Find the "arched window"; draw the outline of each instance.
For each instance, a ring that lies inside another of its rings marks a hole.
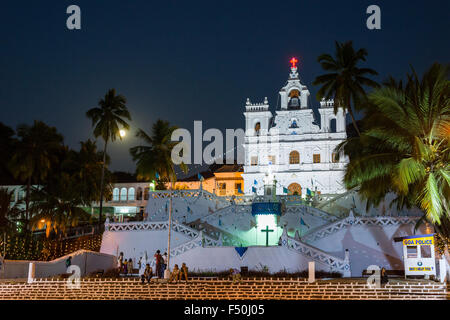
[[[150,188],[148,187],[147,186],[144,190],[144,200],[148,200],[149,198],[149,194]]]
[[[135,189],[132,187],[128,189],[128,201],[134,201],[135,199]]]
[[[127,190],[126,188],[122,188],[120,192],[120,201],[127,201]]]
[[[331,133],[335,133],[337,132],[336,123],[336,119],[332,119],[331,121],[330,119],[330,123],[329,132]]]
[[[142,200],[142,194],[143,196],[142,188],[140,187],[138,187],[137,192],[137,200]]]
[[[255,134],[258,135],[259,135],[261,127],[260,121],[259,123],[258,121],[255,125]]]
[[[292,151],[289,156],[289,163],[292,164],[299,164],[300,162],[300,157],[299,152],[296,151]]]
[[[114,188],[113,191],[113,201],[119,201],[119,190],[118,188]]]

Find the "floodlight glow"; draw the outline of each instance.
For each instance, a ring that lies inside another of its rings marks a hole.
[[[279,237],[279,229],[277,225],[277,215],[271,214],[259,214],[255,216],[257,225],[255,229],[256,235],[256,245],[261,245],[266,246],[273,245],[277,245]]]

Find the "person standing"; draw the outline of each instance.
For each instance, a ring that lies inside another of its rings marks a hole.
[[[161,272],[163,277],[164,277],[164,273],[167,267],[167,252],[165,252],[162,257],[163,259],[162,270]]]
[[[154,256],[156,264],[155,269],[156,267],[156,274],[159,279],[161,279],[162,278],[161,273],[161,269],[163,262],[162,255],[161,257],[160,250],[157,250]]]
[[[125,276],[127,275],[128,271],[127,265],[127,261],[128,260],[124,259],[123,264],[123,272]]]
[[[118,263],[119,273],[122,273],[123,271],[123,264],[124,256],[123,252],[120,252],[118,259]]]
[[[131,276],[133,273],[134,265],[133,267],[133,262],[131,258],[129,258],[128,261],[127,265],[128,271],[128,272]]]

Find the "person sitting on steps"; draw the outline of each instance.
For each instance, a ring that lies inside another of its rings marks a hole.
[[[181,272],[180,270],[179,279],[181,281],[183,277],[186,282],[188,281],[188,268],[185,263],[182,263]]]
[[[175,284],[176,283],[178,282],[178,278],[180,274],[180,270],[177,264],[175,264],[174,268],[170,276],[169,281],[170,282],[172,282],[172,280],[175,280]]]
[[[151,279],[153,276],[153,272],[151,266],[150,268],[150,264],[147,263],[143,275],[141,277],[141,281],[143,285],[145,282],[146,279],[148,284],[149,282],[150,284]]]

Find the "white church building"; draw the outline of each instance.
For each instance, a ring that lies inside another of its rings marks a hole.
[[[245,108],[245,140],[244,144],[245,156],[244,174],[243,174],[245,194],[270,194],[275,186],[277,195],[290,194],[305,195],[307,189],[325,194],[337,194],[346,192],[343,182],[343,178],[345,166],[348,162],[348,157],[341,155],[337,161],[334,150],[337,145],[346,139],[346,114],[341,107],[335,116],[333,101],[321,101],[318,111],[320,115],[320,126],[315,121],[314,112],[309,102],[310,91],[301,81],[295,64],[297,60],[293,57],[291,71],[287,83],[279,92],[281,104],[273,116],[266,97],[263,103],[252,104],[248,98]]]

